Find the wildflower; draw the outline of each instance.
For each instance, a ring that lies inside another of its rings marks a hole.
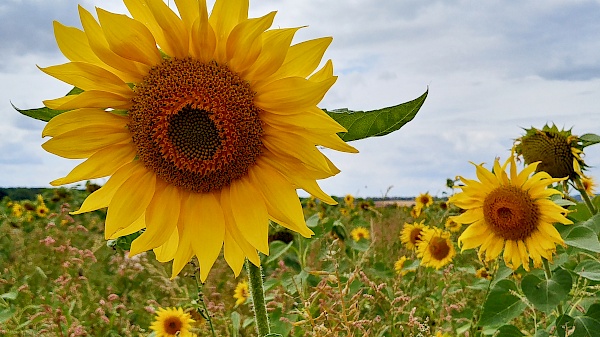
[[[401,256],[394,264],[394,269],[396,272],[398,274],[402,276],[406,275],[409,271],[410,270],[404,270],[404,265],[407,260],[407,257],[405,256]]]
[[[544,171],[554,178],[562,178],[566,177],[570,179],[583,176],[582,171],[586,166],[581,156],[584,147],[579,137],[571,134],[571,130],[560,130],[554,125],[550,126],[546,125],[541,129],[533,128],[526,130],[526,134],[515,141],[514,149],[517,155],[522,156],[526,164],[531,164],[536,162],[540,162],[536,168],[536,172]]]
[[[417,207],[423,209],[423,208],[431,206],[433,203],[433,199],[429,194],[427,191],[426,193],[422,194],[415,198],[415,202]]]
[[[457,222],[452,219],[454,218],[448,218],[446,222],[445,223],[445,228],[449,230],[451,232],[458,232],[462,228],[462,224]]]
[[[337,202],[321,190],[315,181],[338,174],[339,170],[317,149],[317,145],[348,152],[358,152],[336,135],[346,130],[316,106],[336,80],[331,61],[315,72],[332,38],[321,38],[290,45],[297,28],[269,29],[276,12],[254,19],[248,19],[248,0],[217,0],[209,16],[205,0],[176,1],[178,15],[161,0],[125,0],[132,17],[97,9],[98,23],[89,12],[79,7],[83,30],[54,23],[55,35],[60,49],[71,62],[41,69],[46,73],[83,90],[78,94],[45,101],[46,107],[68,111],[53,118],[44,129],[43,136],[54,137],[42,145],[49,152],[67,158],[87,159],[65,177],[52,181],[53,186],[110,175],[106,184],[89,195],[76,214],[108,207],[105,232],[108,240],[146,229],[130,246],[133,255],[153,248],[159,261],[173,261],[173,278],[193,256],[197,255],[203,282],[223,247],[225,260],[238,276],[247,257],[255,265],[261,264],[257,251],[268,254],[268,231],[270,219],[306,237],[314,235],[305,223],[296,188],[301,188],[330,205]]]
[[[451,240],[449,238],[451,233],[435,228],[433,229],[427,229],[422,232],[420,241],[417,244],[416,251],[418,256],[421,260],[421,265],[435,268],[439,270],[442,267],[450,263],[456,254],[454,246]]]
[[[493,279],[492,278],[492,277],[489,273],[486,267],[482,267],[476,271],[475,276],[479,278],[483,278],[489,280]]]
[[[235,305],[238,306],[244,303],[245,303],[249,296],[249,291],[248,284],[246,281],[242,281],[237,284],[233,296],[236,300],[236,301]]]
[[[156,337],[189,337],[196,336],[196,334],[190,332],[191,324],[195,322],[188,313],[184,313],[183,308],[160,308],[156,313],[156,317],[153,323],[151,324],[150,329],[155,332]]]
[[[351,232],[350,235],[356,243],[362,239],[368,240],[370,238],[370,234],[369,230],[364,227],[356,227],[358,228],[354,228]]]
[[[353,207],[354,209],[354,197],[350,194],[349,194],[344,197],[344,201],[345,205],[352,209]]]
[[[492,173],[481,165],[476,165],[476,170],[479,181],[460,178],[464,185],[461,192],[451,197],[451,202],[467,211],[452,218],[455,222],[470,225],[457,240],[463,250],[479,247],[479,257],[488,261],[496,259],[504,248],[503,258],[507,266],[515,270],[521,265],[529,271],[529,259],[533,259],[534,267],[540,267],[543,259],[551,260],[556,244],[564,245],[563,239],[552,224],[556,222],[564,224],[573,224],[565,216],[567,211],[547,198],[555,194],[561,194],[557,190],[545,187],[551,184],[565,179],[552,178],[547,172],[539,172],[530,177],[540,163],[534,163],[525,167],[521,172],[517,173],[516,164],[512,155],[502,167],[496,158]],[[510,163],[510,176],[504,171]]]
[[[592,177],[583,176],[581,179],[582,184],[585,191],[589,196],[593,196],[597,185]]]
[[[424,225],[424,220],[419,223],[415,222],[414,224],[405,223],[403,228],[401,232],[400,238],[401,242],[405,245],[408,250],[414,250],[421,239],[423,231],[429,228],[428,226]]]

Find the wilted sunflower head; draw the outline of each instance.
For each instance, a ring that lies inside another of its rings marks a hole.
[[[562,178],[566,177],[573,179],[582,175],[581,169],[587,167],[581,157],[584,146],[578,136],[572,135],[571,130],[559,130],[554,124],[551,126],[545,125],[542,129],[532,128],[526,130],[526,134],[515,140],[514,150],[518,156],[522,156],[526,164],[531,164],[539,161],[536,172],[544,171],[554,178]]]

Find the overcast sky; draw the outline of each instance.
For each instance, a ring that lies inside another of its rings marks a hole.
[[[496,156],[506,159],[513,141],[523,133],[522,128],[555,122],[559,127],[573,128],[573,134],[600,133],[600,1],[563,0],[525,1],[317,0],[258,0],[250,2],[250,17],[261,16],[272,10],[279,10],[273,27],[309,26],[297,32],[296,42],[323,36],[333,36],[334,40],[325,57],[333,60],[338,80],[319,106],[328,109],[370,110],[398,104],[418,97],[429,87],[429,96],[417,117],[399,131],[388,136],[353,142],[360,154],[348,154],[324,150],[343,172],[321,183],[324,190],[334,195],[352,194],[362,197],[381,197],[391,185],[390,196],[413,196],[427,191],[440,197],[445,189],[445,180],[459,175],[474,178],[474,168],[468,161],[491,164]],[[41,107],[41,101],[63,95],[71,88],[38,70],[36,65],[47,66],[67,62],[56,46],[51,21],[57,20],[67,25],[80,27],[77,11],[78,2],[90,11],[96,6],[125,14],[125,6],[119,0],[2,0],[0,7],[0,37],[3,58],[0,67],[0,187],[45,187],[52,180],[67,174],[78,162],[57,157],[42,150],[41,131],[45,123],[22,116],[11,108],[10,102],[21,108]],[[586,149],[586,162],[591,166],[590,175],[600,179],[600,144]]]

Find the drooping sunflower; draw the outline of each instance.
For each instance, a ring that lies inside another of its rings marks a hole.
[[[540,162],[536,168],[536,172],[544,171],[554,178],[565,178],[574,179],[583,175],[582,171],[586,166],[581,156],[583,152],[584,146],[578,136],[572,134],[571,130],[559,130],[556,125],[545,125],[541,130],[534,127],[525,130],[526,134],[515,140],[514,149],[516,154],[523,157],[525,164]]]
[[[394,269],[396,273],[402,276],[406,275],[407,273],[411,271],[412,270],[406,269],[404,269],[406,261],[408,260],[406,256],[401,256],[394,264]]]
[[[249,296],[249,287],[247,282],[246,281],[242,281],[237,284],[235,290],[234,288],[234,292],[233,296],[236,300],[236,301],[235,305],[238,306],[244,303],[245,303]]]
[[[423,231],[416,248],[417,255],[421,260],[421,265],[438,269],[450,263],[456,254],[456,251],[454,245],[450,239],[450,233],[446,231],[443,231],[437,228],[431,228]]]
[[[582,185],[586,193],[590,196],[594,196],[597,185],[592,177],[586,176],[582,176],[581,181]]]
[[[190,331],[191,327],[191,323],[195,322],[191,317],[189,313],[185,313],[181,308],[160,308],[156,313],[156,317],[153,323],[151,324],[150,329],[155,332],[156,337],[193,337],[198,336]]]
[[[362,239],[368,240],[370,237],[370,233],[368,229],[364,227],[356,227],[358,228],[354,228],[351,232],[350,235],[355,242],[357,242],[361,240]]]
[[[416,207],[423,209],[423,208],[431,206],[433,203],[433,199],[429,193],[428,192],[421,194],[415,198]]]
[[[463,250],[479,247],[479,258],[488,261],[496,259],[503,250],[504,261],[509,268],[516,269],[521,265],[528,271],[531,258],[535,267],[540,267],[543,259],[551,260],[557,244],[564,245],[564,241],[552,223],[573,224],[565,216],[567,211],[550,200],[550,196],[562,193],[547,186],[565,179],[552,178],[547,172],[537,172],[530,177],[540,163],[534,163],[525,167],[519,174],[512,155],[502,167],[497,158],[494,163],[493,173],[480,165],[475,165],[479,181],[460,178],[464,185],[461,192],[451,197],[450,202],[467,211],[460,215],[451,218],[456,222],[469,225],[457,240]],[[505,171],[510,164],[510,177]]]
[[[56,185],[109,176],[107,183],[89,196],[76,214],[108,207],[105,232],[106,238],[114,238],[146,229],[132,244],[131,253],[136,254],[153,248],[159,261],[173,261],[173,276],[177,275],[194,254],[198,257],[203,282],[223,247],[225,259],[238,276],[246,257],[257,266],[260,262],[257,251],[268,254],[268,224],[270,219],[309,238],[313,233],[305,223],[296,188],[301,188],[327,203],[336,204],[315,182],[340,172],[318,149],[317,145],[348,152],[358,152],[335,134],[346,130],[316,106],[336,80],[331,61],[315,72],[332,38],[325,37],[290,45],[297,28],[270,29],[276,12],[257,18],[248,18],[248,0],[217,0],[209,16],[205,0],[175,0],[179,16],[161,0],[123,0],[132,17],[97,9],[98,21],[86,9],[78,7],[83,30],[54,22],[57,45],[70,62],[41,69],[48,74],[80,89],[81,93],[43,102],[49,108],[68,111],[53,118],[44,129],[43,136],[54,137],[42,145],[49,152],[67,158],[87,159],[64,177],[51,182]]]
[[[409,223],[405,223],[402,230],[400,235],[400,239],[407,249],[412,250],[416,249],[417,244],[421,239],[424,231],[430,227],[424,225],[424,220],[419,223],[416,222],[411,224]]]

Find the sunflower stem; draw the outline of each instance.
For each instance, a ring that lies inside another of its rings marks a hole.
[[[266,306],[262,276],[262,269],[260,266],[256,266],[246,259],[246,265],[249,281],[249,290],[253,303],[256,327],[259,337],[262,337],[270,334],[270,329]]]
[[[542,259],[544,267],[544,270],[546,278],[547,281],[551,280],[552,276],[552,272],[550,268],[550,266],[548,260],[544,259]],[[561,317],[564,313],[563,309],[562,304],[558,304],[557,309],[559,317],[560,315]]]
[[[202,304],[202,308],[198,310],[202,317],[208,321],[211,331],[212,337],[217,337],[213,326],[211,317],[204,300],[203,291],[203,284],[200,280],[200,271],[199,267],[195,267],[195,272],[194,279],[195,279],[198,292],[197,291],[198,301]]]
[[[599,212],[593,204],[582,183],[580,178],[579,177],[575,177],[574,179],[577,189],[580,193],[582,198],[585,202],[593,216]]]

